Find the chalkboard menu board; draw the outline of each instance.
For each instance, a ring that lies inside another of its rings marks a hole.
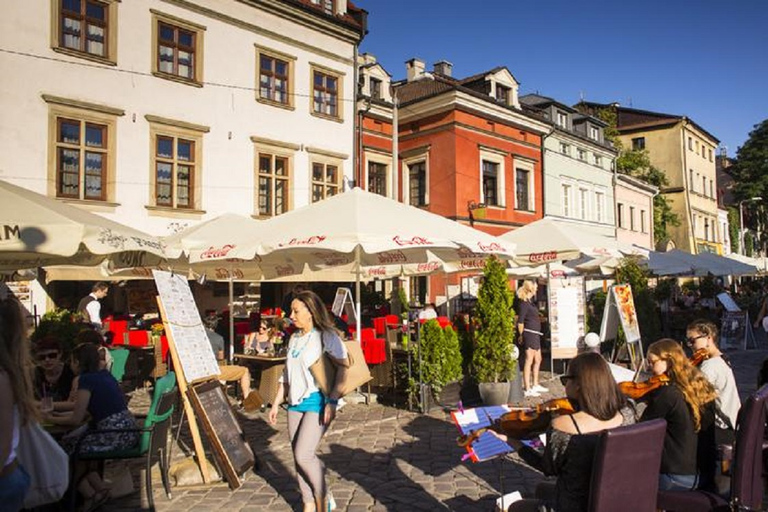
[[[214,380],[189,387],[189,395],[197,416],[202,420],[202,425],[213,448],[217,460],[230,486],[234,490],[241,486],[240,476],[255,464],[255,457],[250,447],[245,440],[241,429],[226,397],[222,386],[219,382]]]

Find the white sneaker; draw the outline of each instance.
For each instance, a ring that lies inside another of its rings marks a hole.
[[[539,397],[540,395],[536,390],[532,388],[524,391],[524,396],[527,397]]]
[[[550,390],[549,389],[537,384],[538,385],[533,386],[532,389],[540,393],[546,393]]]

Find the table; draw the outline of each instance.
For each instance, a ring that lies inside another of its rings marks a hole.
[[[261,376],[258,390],[265,404],[270,404],[276,395],[279,384],[278,380],[283,372],[285,365],[286,357],[282,356],[278,357],[272,356],[235,354],[234,358],[242,364],[257,366],[261,369]]]

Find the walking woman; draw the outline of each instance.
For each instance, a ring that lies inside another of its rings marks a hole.
[[[0,284],[0,460],[4,463],[0,472],[0,509],[15,512],[22,508],[23,501],[30,484],[30,477],[16,458],[20,427],[28,422],[36,420],[36,414],[30,369],[29,344],[25,334],[26,328],[21,306],[16,298],[9,291],[5,284]]]
[[[288,426],[297,475],[305,512],[325,512],[332,509],[332,498],[328,494],[324,465],[315,452],[327,428],[335,416],[339,398],[338,387],[344,380],[349,363],[345,347],[331,317],[321,299],[312,291],[301,291],[292,299],[290,317],[297,329],[289,340],[286,367],[268,416],[269,423],[275,426],[280,406],[285,400],[288,404]],[[310,370],[311,366],[326,352],[337,366],[336,385],[327,397],[321,393]]]
[[[717,395],[715,390],[703,374],[691,364],[678,342],[670,339],[662,339],[651,344],[648,349],[647,362],[652,373],[656,376],[665,374],[670,380],[669,385],[662,386],[645,395],[647,405],[641,417],[641,422],[661,417],[667,421],[667,426],[662,455],[659,490],[689,490],[695,488],[698,482],[697,473],[697,458],[701,459],[700,451],[706,449],[699,445],[701,439],[711,439],[709,449],[714,449],[714,403]]]
[[[526,397],[537,397],[541,393],[545,393],[549,390],[539,384],[539,372],[542,360],[541,347],[541,323],[538,310],[535,304],[535,299],[537,291],[537,284],[533,281],[525,281],[516,293],[519,299],[517,326],[525,350],[524,377],[524,393]]]

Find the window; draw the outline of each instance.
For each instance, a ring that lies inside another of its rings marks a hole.
[[[570,147],[568,144],[561,142],[560,143],[560,149],[561,153],[565,155],[569,155],[570,153]]]
[[[587,155],[586,157],[587,154],[585,150],[579,148],[577,151],[578,157],[579,160],[586,161]]]
[[[702,176],[702,188],[701,193],[706,196],[707,190],[707,178],[704,176]]]
[[[646,142],[644,137],[638,137],[636,138],[632,138],[631,140],[632,146],[632,150],[638,151],[640,150],[644,150],[646,146]]]
[[[690,137],[688,137],[688,149],[692,151],[693,149],[693,139]]]
[[[49,192],[57,197],[81,200],[108,201],[114,198],[114,185],[116,122],[117,117],[124,115],[124,111],[111,107],[42,94],[43,100],[49,104],[49,155],[48,180],[52,185]]]
[[[160,77],[201,86],[202,78],[203,35],[205,28],[179,19],[174,17],[153,11],[153,27],[154,49],[153,73]]]
[[[408,166],[409,204],[413,206],[424,206],[427,204],[426,197],[427,187],[426,162],[422,161]]]
[[[624,209],[624,205],[622,203],[618,203],[617,206],[618,227],[623,228],[625,227]]]
[[[530,171],[525,169],[517,168],[515,176],[516,176],[515,186],[516,198],[516,209],[528,211],[533,211],[533,206],[530,200]]]
[[[291,97],[291,87],[290,85],[292,61],[271,55],[264,52],[259,52],[259,99],[286,105],[292,104]]]
[[[588,201],[588,190],[584,188],[579,188],[579,218],[586,220],[588,217],[588,212],[589,208]]]
[[[377,194],[387,197],[387,165],[379,162],[372,162],[368,161],[368,191]]]
[[[629,210],[629,218],[630,228],[631,232],[636,230],[635,223],[635,207],[630,205]]]
[[[710,179],[709,182],[709,197],[713,199],[715,198],[714,191],[714,184],[712,179]]]
[[[509,104],[509,97],[511,90],[509,87],[506,87],[496,83],[496,100],[501,103],[505,104]]]
[[[316,65],[312,65],[312,81],[313,93],[312,106],[312,113],[316,115],[340,119],[341,115],[340,90],[342,90],[340,74],[323,69],[319,69]]]
[[[692,192],[695,191],[694,175],[694,171],[691,169],[689,169],[689,186]]]
[[[605,194],[601,192],[595,192],[595,204],[596,222],[605,222]]]
[[[105,200],[106,170],[108,130],[106,125],[88,122],[75,119],[57,118],[56,152],[57,164],[57,197],[64,197],[80,199]]]
[[[602,158],[600,155],[594,154],[593,155],[593,161],[595,166],[600,167],[602,166]]]
[[[647,233],[647,220],[646,216],[647,214],[646,210],[641,210],[640,215],[641,232],[643,233]]]
[[[695,142],[695,151],[698,156],[699,153],[699,142],[697,139]]]
[[[709,161],[712,162],[713,160],[713,152],[711,148],[710,147],[708,151]]]
[[[108,58],[110,45],[109,34],[110,6],[115,4],[92,0],[56,0],[59,4],[59,36],[58,47],[67,49],[93,56]]]
[[[415,277],[410,277],[410,292],[409,296],[420,304],[425,304],[427,298],[428,276],[419,276]]]
[[[589,128],[589,136],[592,140],[599,141],[599,131],[597,127],[590,125]]]
[[[258,195],[257,199],[258,215],[262,217],[270,217],[279,215],[289,211],[291,183],[290,176],[290,162],[289,157],[266,153],[258,153],[257,183]]]
[[[197,210],[201,202],[202,133],[209,131],[208,127],[200,126],[150,115],[145,118],[150,122],[150,135],[152,143],[151,168],[151,195],[154,207],[182,210]]]
[[[571,208],[571,185],[566,184],[562,184],[561,188],[562,202],[562,212],[565,217],[569,217],[572,215]]]
[[[370,80],[370,94],[371,98],[380,100],[382,97],[382,81],[378,79],[371,77]]]
[[[497,206],[500,204],[498,191],[499,187],[499,163],[483,160],[482,163],[482,176],[483,198],[483,202],[491,206]]]
[[[704,240],[709,240],[710,231],[709,228],[709,219],[706,219],[705,217],[704,224]]]
[[[339,166],[316,162],[312,164],[312,203],[322,200],[340,193],[340,179]]]
[[[557,125],[562,128],[567,129],[568,125],[567,124],[567,114],[561,111],[557,111],[556,118]]]

